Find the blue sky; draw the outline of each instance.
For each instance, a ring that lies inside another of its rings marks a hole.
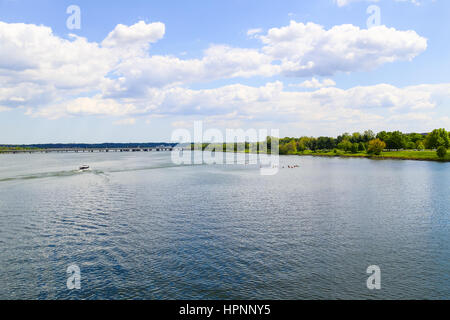
[[[397,0],[363,1],[265,1],[236,0],[226,1],[44,1],[0,0],[0,101],[0,143],[168,141],[173,130],[180,128],[191,129],[193,120],[203,120],[206,127],[223,129],[228,128],[278,128],[282,136],[319,135],[336,135],[345,131],[378,130],[426,131],[438,127],[450,128],[450,61],[449,57],[450,2],[442,0],[401,1]],[[81,10],[81,30],[68,30],[66,8],[76,4]],[[382,25],[367,30],[367,9],[371,4],[379,7]]]

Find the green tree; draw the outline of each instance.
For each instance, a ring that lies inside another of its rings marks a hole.
[[[375,135],[372,130],[366,130],[365,132],[364,130],[363,136],[364,142],[369,142],[371,140],[375,139]]]
[[[416,149],[421,151],[425,149],[425,147],[423,141],[417,141],[416,145]]]
[[[378,133],[376,137],[377,138],[385,142],[388,141],[391,135],[391,134],[385,131],[382,131]],[[373,138],[372,140],[374,140]]]
[[[372,140],[369,142],[368,151],[366,151],[370,154],[380,155],[382,151],[386,148],[386,143],[377,138],[377,139]]]
[[[343,140],[343,141],[339,143],[337,147],[342,150],[346,151],[350,151],[352,147],[352,143],[348,140]]]
[[[410,150],[414,149],[416,148],[416,144],[415,143],[411,141],[412,142],[408,142],[406,145],[406,148]]]
[[[333,138],[327,137],[319,137],[317,140],[317,149],[324,150],[322,149],[330,150],[334,148],[335,146],[335,142]]]
[[[435,149],[439,147],[440,146],[444,146],[445,148],[449,148],[450,146],[449,133],[444,129],[435,129],[426,137],[425,142],[425,147],[428,149]]]
[[[312,138],[306,137],[301,137],[298,142],[298,150],[299,150],[303,151],[309,149],[311,150],[311,142]]]
[[[361,134],[359,132],[355,132],[352,134],[351,141],[351,142],[355,143],[359,143],[361,140]]]
[[[363,152],[367,151],[366,150],[365,144],[362,142],[360,142],[358,146],[358,151]]]
[[[337,137],[337,139],[336,139],[338,144],[345,140],[349,140],[350,141],[352,137],[349,133],[345,133]]]
[[[409,140],[412,142],[416,143],[416,145],[418,141],[423,140],[423,135],[418,133],[412,133],[407,135]]]
[[[312,137],[310,139],[309,137],[308,144],[308,148],[313,151],[317,150],[318,149],[317,144],[317,139]]]
[[[351,151],[353,154],[358,153],[359,145],[358,143],[353,143],[351,149]]]
[[[270,151],[272,147],[272,137],[268,136],[266,140],[266,147],[268,151]]]
[[[439,146],[437,149],[437,156],[442,159],[446,156],[447,152],[447,149],[443,146]]]
[[[295,140],[291,140],[286,146],[286,150],[288,154],[292,154],[297,152],[297,142],[296,144]]]
[[[301,138],[300,141],[297,142],[297,150],[301,152],[305,151],[306,149],[306,147],[304,141],[303,142]]]
[[[388,149],[395,149],[397,150],[402,149],[405,147],[406,143],[406,139],[404,135],[399,131],[394,131],[394,133],[393,131],[388,139],[387,138],[386,144]]]

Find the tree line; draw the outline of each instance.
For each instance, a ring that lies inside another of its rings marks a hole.
[[[344,133],[336,138],[323,136],[319,137],[315,137],[285,138],[279,139],[279,146],[280,154],[294,154],[309,150],[314,152],[319,151],[335,151],[339,150],[349,153],[356,153],[365,152],[378,155],[385,150],[417,150],[421,151],[426,149],[437,150],[439,156],[445,157],[446,152],[450,145],[449,133],[444,129],[436,129],[429,133],[403,133],[399,131],[388,132],[382,131],[377,134],[370,130],[365,131],[362,133],[356,132],[352,134],[348,133]]]

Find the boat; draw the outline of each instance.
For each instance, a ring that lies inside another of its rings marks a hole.
[[[90,169],[90,166],[86,165],[83,165],[79,167],[79,171],[86,171]]]

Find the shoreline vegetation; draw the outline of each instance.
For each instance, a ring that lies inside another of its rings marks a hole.
[[[248,153],[271,153],[271,148],[278,147],[280,155],[314,156],[321,157],[338,157],[357,158],[407,160],[428,161],[450,162],[450,153],[446,152],[450,145],[450,138],[449,133],[444,129],[436,129],[429,133],[411,133],[405,134],[399,131],[390,132],[382,131],[375,135],[370,129],[362,133],[355,132],[354,134],[344,133],[336,138],[328,137],[310,137],[290,138],[288,137],[280,139],[272,137],[268,137],[265,142],[249,143],[219,144],[207,143],[199,144],[191,143],[191,150],[200,150]]]
[[[28,147],[9,146],[0,146],[0,153],[6,153],[19,152],[34,151],[43,150],[43,149]]]
[[[263,142],[250,143],[246,142],[226,144],[208,143],[199,144],[195,143],[185,144],[184,148],[192,150],[244,153],[272,153],[272,149],[278,149],[280,155],[314,156],[319,157],[335,157],[407,160],[450,162],[450,153],[446,151],[450,146],[450,133],[443,129],[436,129],[429,133],[411,133],[405,134],[399,131],[390,132],[382,131],[375,135],[370,129],[362,133],[356,132],[352,134],[344,133],[336,138],[328,137],[319,137],[281,138],[269,137]],[[21,153],[43,151],[49,149],[56,150],[60,148],[82,148],[87,150],[91,148],[138,147],[170,146],[175,148],[176,144],[162,143],[136,143],[124,144],[107,143],[103,144],[59,144],[25,145],[0,145],[0,153]],[[246,140],[245,135],[241,141]]]
[[[365,158],[379,160],[404,160],[427,161],[450,162],[450,154],[447,154],[445,158],[439,158],[436,153],[436,151],[430,150],[417,151],[415,150],[404,150],[400,151],[393,151],[385,152],[380,155],[372,155],[365,153],[358,153],[354,154],[350,153],[339,153],[335,154],[334,152],[308,152],[298,153],[294,155],[303,156],[330,157],[357,158]]]

